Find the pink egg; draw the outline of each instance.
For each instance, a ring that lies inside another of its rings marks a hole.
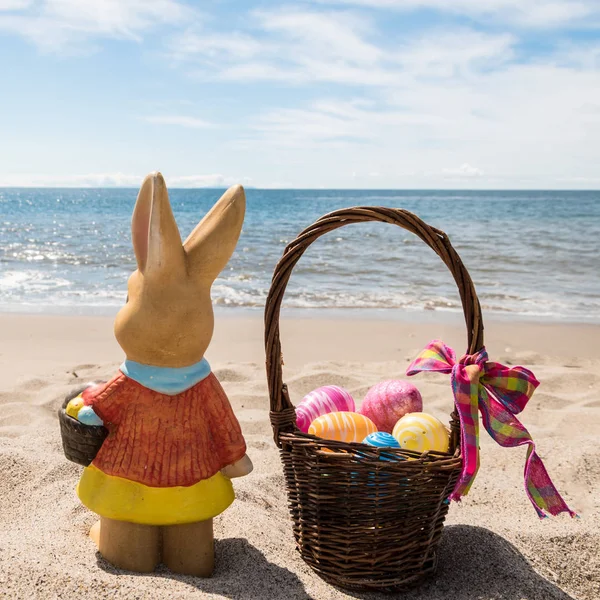
[[[355,412],[355,403],[353,398],[347,391],[340,387],[336,386],[323,386],[312,391],[304,397],[296,408],[297,424],[298,428],[303,432],[308,432],[310,424],[320,416],[333,412],[346,411]]]
[[[380,431],[391,433],[398,420],[408,413],[422,412],[422,397],[418,389],[410,382],[403,380],[389,380],[378,383],[369,389],[358,412],[372,420]]]

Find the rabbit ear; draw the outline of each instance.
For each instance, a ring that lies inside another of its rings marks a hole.
[[[191,233],[184,243],[184,249],[187,255],[188,272],[194,279],[213,282],[228,262],[235,249],[242,228],[245,212],[245,194],[242,185],[236,185],[227,190],[221,198],[205,216]]]
[[[145,275],[157,272],[163,272],[166,266],[171,274],[179,274],[181,270],[185,271],[185,257],[179,232],[172,212],[164,179],[161,173],[152,173],[144,179],[136,203],[132,219],[132,239],[139,270]]]

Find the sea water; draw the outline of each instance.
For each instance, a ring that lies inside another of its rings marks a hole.
[[[524,318],[600,322],[600,193],[584,191],[406,191],[262,190],[248,189],[246,220],[235,254],[212,288],[216,306],[257,311],[263,308],[273,271],[287,243],[320,216],[337,209],[361,204],[405,208],[448,234],[474,281],[484,313]],[[130,220],[137,193],[135,189],[0,189],[0,311],[85,313],[113,313],[125,302],[127,278],[136,267],[130,236]],[[441,260],[416,236],[400,228],[380,223],[352,224],[326,234],[309,247],[293,272],[283,304],[292,309],[338,309],[360,314],[400,315],[426,311],[460,311],[460,300],[453,279]],[[184,239],[223,192],[210,189],[172,189],[169,196]]]

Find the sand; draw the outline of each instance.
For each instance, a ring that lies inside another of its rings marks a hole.
[[[0,315],[0,598],[216,598],[267,599],[378,597],[366,594],[347,594],[324,583],[302,561],[294,548],[279,457],[272,440],[268,416],[261,315],[249,316],[218,316],[215,336],[207,357],[227,392],[244,431],[255,470],[249,477],[234,481],[238,499],[215,523],[217,567],[213,578],[206,580],[173,575],[163,568],[148,576],[118,571],[100,557],[86,534],[97,517],[81,506],[73,490],[81,469],[63,458],[56,412],[68,390],[88,380],[110,378],[123,358],[113,337],[111,318]],[[539,521],[523,490],[524,449],[506,450],[483,437],[481,471],[471,492],[460,505],[451,506],[441,546],[439,571],[430,581],[403,598],[470,600],[574,599],[593,600],[600,598],[600,451],[598,445],[600,422],[600,327],[589,325],[546,325],[490,320],[486,325],[487,348],[493,360],[530,367],[542,383],[521,418],[532,434],[557,487],[582,518],[561,517]],[[409,360],[431,339],[440,337],[460,351],[465,347],[464,331],[458,318],[441,323],[350,319],[325,313],[307,318],[289,318],[283,322],[284,376],[295,401],[319,384],[342,384],[360,399],[371,385],[383,379],[402,377]],[[428,411],[446,420],[452,406],[449,380],[441,374],[417,378]]]

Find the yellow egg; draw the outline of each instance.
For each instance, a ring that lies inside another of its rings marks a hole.
[[[412,450],[418,452],[423,452],[431,450],[442,452],[448,452],[449,448],[449,432],[442,422],[433,416],[422,412],[408,413],[399,420],[394,427],[392,434],[403,449]]]
[[[354,412],[333,412],[319,417],[312,422],[307,433],[326,439],[348,442],[360,442],[368,435],[377,431],[375,424],[369,418]]]
[[[84,405],[83,403],[83,399],[81,395],[80,395],[70,400],[65,410],[66,414],[76,419],[77,419],[78,414],[81,409]]]

